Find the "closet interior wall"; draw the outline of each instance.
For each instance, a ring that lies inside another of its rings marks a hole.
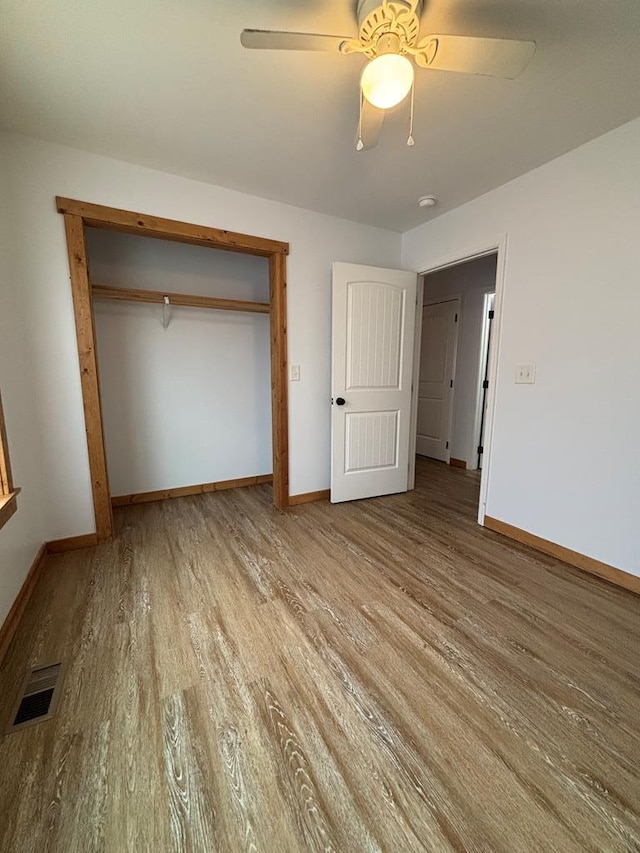
[[[101,298],[95,286],[223,298],[262,303],[269,303],[269,260],[265,258],[89,227],[86,238],[90,280],[94,288],[94,312],[106,454],[111,496],[119,497],[272,474],[272,441],[269,314],[155,304]]]

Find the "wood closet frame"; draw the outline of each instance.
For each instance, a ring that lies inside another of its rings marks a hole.
[[[289,507],[287,358],[286,305],[286,260],[289,250],[288,243],[64,198],[56,197],[57,209],[64,217],[79,359],[86,433],[95,517],[97,542],[109,541],[113,536],[113,517],[107,470],[97,357],[92,287],[89,275],[85,235],[86,227],[116,231],[159,239],[192,244],[269,258],[270,298],[267,309],[270,317],[273,466],[273,502],[280,509]],[[241,307],[241,301],[228,300],[227,310],[257,310]]]

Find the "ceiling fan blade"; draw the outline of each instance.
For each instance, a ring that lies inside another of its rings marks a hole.
[[[356,150],[369,150],[377,146],[385,115],[385,111],[375,107],[363,97],[363,100],[360,121],[356,138]],[[362,142],[362,146],[358,147],[360,142]]]
[[[451,71],[511,79],[518,77],[529,63],[536,49],[536,44],[532,41],[526,41],[446,35],[431,35],[420,42],[415,58],[418,65],[436,70]]]
[[[346,41],[351,41],[350,37],[315,34],[249,29],[244,29],[241,34],[241,43],[245,48],[256,49],[281,50],[320,51],[339,52],[341,44]]]

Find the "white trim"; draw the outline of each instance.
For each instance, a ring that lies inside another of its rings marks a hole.
[[[452,253],[442,257],[425,269],[421,269],[417,271],[419,275],[425,276],[447,268],[457,266],[464,263],[497,253],[506,246],[507,235],[503,235],[497,242],[489,247],[485,244],[481,247],[478,247],[461,252],[463,254]]]
[[[417,433],[418,393],[422,324],[422,311],[424,291],[424,280],[423,276],[417,276],[417,283],[416,307],[415,320],[413,366],[412,379],[412,393],[411,398],[409,460],[408,485],[408,491],[415,489],[416,447]]]
[[[480,495],[478,514],[478,524],[484,526],[484,520],[491,476],[491,464],[496,396],[497,369],[499,360],[499,352],[502,333],[502,308],[504,296],[508,235],[504,234],[495,241],[487,244],[457,251],[430,264],[428,268],[417,270],[418,274],[422,276],[484,256],[497,253],[494,311],[494,324],[492,332],[492,341],[489,356],[489,383],[485,429],[486,440],[484,445],[483,466],[481,474]]]

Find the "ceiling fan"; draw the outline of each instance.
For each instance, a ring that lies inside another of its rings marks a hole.
[[[247,29],[241,32],[241,43],[245,48],[280,50],[324,51],[345,54],[361,53],[369,59],[361,75],[360,118],[356,143],[357,150],[371,149],[377,144],[386,110],[400,103],[411,92],[411,125],[413,118],[413,100],[414,62],[420,68],[467,73],[512,79],[520,75],[531,59],[535,50],[535,42],[515,40],[431,34],[419,40],[420,19],[424,0],[357,0],[358,37]],[[407,144],[414,145],[411,126]]]

